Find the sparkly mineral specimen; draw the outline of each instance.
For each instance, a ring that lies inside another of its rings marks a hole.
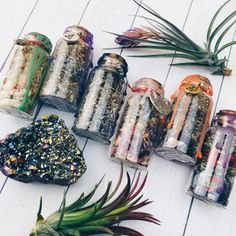
[[[18,181],[26,182],[37,181],[45,183],[53,183],[63,185],[68,185],[76,182],[81,175],[86,171],[86,165],[81,151],[77,145],[77,142],[74,136],[70,133],[63,120],[59,119],[56,115],[51,115],[49,116],[45,115],[42,119],[34,122],[30,126],[19,129],[14,133],[10,134],[4,139],[0,141],[0,168],[3,174]]]

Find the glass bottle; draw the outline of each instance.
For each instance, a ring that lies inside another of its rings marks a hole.
[[[78,105],[78,101],[81,97],[81,93],[84,87],[88,72],[90,67],[92,67],[93,48],[93,35],[86,29],[80,26],[74,25],[76,26],[71,26],[66,29],[62,38],[58,42],[54,50],[51,62],[49,69],[41,94],[41,99],[45,104],[63,111],[71,112],[75,112]]]
[[[171,96],[173,112],[168,119],[166,128],[164,141],[161,146],[157,150],[157,154],[169,160],[173,160],[188,165],[194,165],[196,161],[197,157],[201,157],[201,148],[209,123],[210,116],[212,109],[212,99],[211,97],[213,93],[212,86],[210,82],[207,78],[200,75],[189,75],[181,83],[178,90]]]
[[[227,206],[229,196],[233,186],[234,178],[236,174],[236,111],[228,110],[221,110],[215,117],[212,127],[208,129],[208,130],[202,149],[202,153],[203,157],[197,161],[196,168],[194,169],[193,176],[190,181],[191,181],[190,186],[188,190],[193,196],[202,200],[216,204],[220,206]]]
[[[158,146],[161,140],[162,132],[167,114],[170,112],[171,108],[168,102],[164,97],[164,90],[162,85],[156,80],[149,78],[140,78],[132,87],[132,92],[128,95],[121,111],[121,116],[117,124],[117,128],[111,142],[109,153],[110,157],[114,160],[119,160],[136,167],[147,167],[151,155],[155,147]]]
[[[98,65],[90,73],[83,98],[79,107],[77,116],[72,129],[77,135],[89,138],[106,144],[110,143],[110,139],[113,134],[118,117],[120,108],[123,102],[124,97],[126,94],[127,84],[126,75],[128,68],[127,64],[124,58],[116,54],[110,53],[105,53],[98,61]]]
[[[32,119],[34,115],[35,110],[38,103],[38,97],[49,63],[49,57],[52,47],[50,40],[45,36],[36,32],[32,32],[27,34],[21,39],[17,39],[15,42],[16,45],[13,50],[7,63],[9,66],[0,89],[0,110],[23,118]]]

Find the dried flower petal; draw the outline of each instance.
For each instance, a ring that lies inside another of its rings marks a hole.
[[[140,41],[136,41],[136,39],[151,39],[156,38],[157,40],[157,36],[154,33],[149,30],[144,29],[144,28],[135,27],[123,33],[123,35],[120,35],[115,38],[115,42],[120,45],[126,47],[133,47],[138,45],[139,43],[140,45]]]

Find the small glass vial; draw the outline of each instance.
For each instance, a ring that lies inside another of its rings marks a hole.
[[[74,25],[76,26],[71,26],[66,29],[62,38],[58,42],[54,50],[51,63],[49,69],[41,94],[41,100],[47,105],[55,108],[59,110],[70,112],[76,112],[78,104],[87,76],[90,67],[92,67],[93,47],[93,35],[86,29],[80,26]]]
[[[90,73],[83,98],[79,107],[77,116],[72,129],[77,135],[89,138],[105,144],[110,143],[110,139],[113,134],[118,117],[120,108],[126,94],[127,85],[126,74],[128,70],[128,66],[124,58],[116,54],[110,53],[105,53],[98,61],[98,65]]]
[[[168,102],[164,97],[164,90],[162,85],[156,80],[149,78],[142,78],[135,82],[131,92],[126,99],[121,112],[121,116],[117,125],[117,128],[112,140],[110,147],[109,154],[112,159],[125,162],[131,166],[144,168],[148,166],[149,159],[155,147],[158,146],[161,140],[162,132],[167,114],[169,113],[171,108]]]
[[[49,57],[52,47],[50,40],[45,36],[36,32],[32,32],[27,34],[21,39],[17,39],[15,42],[16,46],[10,56],[9,60],[9,66],[0,89],[0,110],[23,118],[32,119],[34,115],[35,110],[38,103],[38,97],[49,63]]]
[[[191,178],[190,187],[188,188],[188,192],[195,197],[205,201],[213,203],[219,206],[227,206],[228,200],[231,190],[233,186],[234,178],[236,174],[236,111],[228,110],[221,110],[216,116],[214,120],[211,128],[209,128],[202,148],[202,153],[203,157],[197,161],[196,167]]]
[[[212,99],[211,97],[213,93],[212,87],[210,82],[207,78],[200,75],[189,75],[181,83],[178,90],[171,96],[172,104],[172,114],[168,117],[167,126],[165,130],[165,136],[163,144],[157,149],[157,154],[162,157],[188,165],[194,165],[196,161],[197,157],[201,157],[201,148],[207,129],[209,126],[209,121],[212,109]]]

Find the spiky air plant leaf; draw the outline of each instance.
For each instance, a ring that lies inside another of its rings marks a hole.
[[[141,173],[131,182],[129,174],[127,171],[127,182],[122,191],[118,194],[122,180],[123,175],[123,167],[122,167],[119,179],[117,184],[113,191],[111,191],[112,182],[108,183],[107,188],[103,195],[98,200],[88,204],[92,199],[98,188],[102,180],[97,184],[95,186],[91,192],[86,195],[83,192],[81,195],[75,202],[68,206],[66,206],[66,196],[64,196],[60,209],[55,212],[46,219],[45,220],[41,214],[42,208],[42,197],[41,199],[35,228],[31,232],[30,236],[78,236],[100,234],[117,235],[141,236],[144,235],[135,230],[128,227],[121,226],[118,224],[122,221],[132,220],[145,221],[159,225],[160,221],[150,214],[145,212],[137,211],[139,209],[151,203],[148,199],[142,200],[143,195],[140,194],[146,182],[147,174],[144,179],[140,184]]]
[[[200,66],[210,68],[213,74],[231,76],[232,70],[226,67],[227,61],[226,57],[220,58],[219,54],[223,52],[226,49],[236,44],[236,40],[222,45],[222,40],[233,26],[235,26],[236,20],[236,11],[234,11],[224,19],[217,25],[215,21],[222,10],[231,0],[226,1],[215,13],[209,25],[206,38],[206,41],[203,46],[197,44],[180,29],[172,23],[163,17],[147,5],[136,0],[132,0],[153,17],[139,16],[143,18],[148,22],[149,26],[137,27],[133,28],[122,34],[111,33],[117,36],[115,42],[123,47],[128,48],[142,49],[146,50],[151,49],[157,50],[157,54],[143,55],[136,55],[132,57],[166,58],[173,58],[171,57],[187,59],[180,63],[173,63],[174,66]]]

